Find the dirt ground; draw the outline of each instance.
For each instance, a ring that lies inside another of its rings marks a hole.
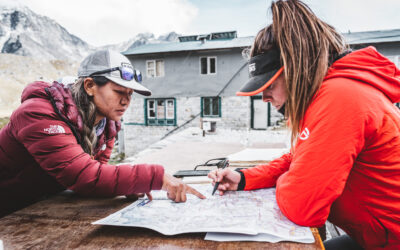
[[[221,130],[217,133],[212,135],[201,136],[196,129],[191,128],[163,141],[159,141],[151,146],[146,150],[132,157],[126,159],[125,162],[136,163],[154,163],[163,165],[167,173],[172,174],[179,170],[192,170],[197,165],[205,163],[208,160],[215,158],[221,158],[248,148],[283,148],[287,147],[287,138],[283,132],[269,131],[241,131]]]
[[[188,170],[193,169],[196,165],[201,164],[210,159],[224,157],[230,154],[243,150],[246,147],[239,143],[223,143],[217,142],[218,143],[191,142],[176,142],[156,151],[150,152],[136,159],[134,163],[155,163],[163,165],[167,173],[172,174],[179,170]]]

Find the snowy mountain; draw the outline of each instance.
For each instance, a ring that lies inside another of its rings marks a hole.
[[[180,35],[174,32],[171,32],[164,35],[162,35],[157,38],[155,38],[154,34],[150,33],[140,33],[134,37],[124,42],[118,44],[102,46],[101,48],[107,49],[111,49],[113,50],[122,52],[132,48],[151,43],[155,43],[170,42],[178,41],[178,38]]]
[[[83,57],[95,49],[104,48],[108,48],[122,52],[127,50],[144,44],[176,41],[179,35],[174,32],[168,33],[157,38],[151,33],[141,33],[126,41],[116,44],[104,46],[97,48],[88,44],[84,41],[70,33],[55,21],[45,16],[38,15],[27,7],[20,4],[11,4],[4,6],[0,6],[0,49],[1,53],[7,53],[44,59],[55,60],[81,61]]]
[[[168,33],[157,38],[151,33],[145,33],[139,34],[127,41],[116,44],[96,48],[77,37],[71,34],[64,28],[53,20],[45,16],[38,15],[25,6],[20,4],[11,2],[13,4],[2,5],[0,2],[0,103],[0,117],[9,116],[14,109],[19,106],[21,92],[26,85],[31,82],[37,80],[42,80],[51,82],[65,76],[75,76],[80,62],[87,54],[96,49],[107,48],[122,52],[130,48],[136,47],[144,44],[176,41],[178,36],[175,32]]]
[[[64,28],[53,20],[47,17],[36,14],[28,8],[18,4],[7,6],[0,6],[0,43],[1,53],[8,53],[44,59],[51,59],[75,61],[80,60],[90,52],[94,48],[79,38],[71,34]]]

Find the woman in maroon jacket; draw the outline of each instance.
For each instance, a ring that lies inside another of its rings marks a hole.
[[[134,69],[127,58],[119,53],[102,49],[91,54],[81,63],[78,73],[79,78],[76,83],[68,87],[56,82],[51,85],[44,82],[35,82],[27,86],[22,93],[21,106],[13,112],[9,122],[0,132],[0,217],[30,204],[45,195],[53,194],[68,188],[82,195],[109,197],[120,195],[129,196],[145,192],[151,199],[150,190],[167,190],[168,198],[177,202],[186,202],[186,193],[190,193],[204,199],[204,196],[179,180],[165,173],[162,166],[146,164],[113,166],[107,164],[114,144],[115,137],[120,127],[120,120],[130,103],[132,92],[148,96],[152,93],[139,83],[141,79],[140,72]]]

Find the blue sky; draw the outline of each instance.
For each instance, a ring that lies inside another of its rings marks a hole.
[[[27,6],[37,13],[52,18],[67,29],[71,33],[91,44],[97,46],[122,42],[134,37],[137,33],[150,32],[157,36],[173,31],[185,35],[209,33],[213,32],[237,30],[239,36],[253,36],[263,27],[270,23],[271,17],[269,9],[272,0],[111,0],[4,0],[0,0],[0,5],[11,4],[17,1]],[[319,17],[332,25],[342,32],[353,31],[360,31],[384,29],[400,29],[400,0],[304,0]]]
[[[342,32],[355,31],[363,31],[383,29],[400,29],[400,0],[303,0],[314,12],[318,17],[332,25]],[[239,31],[239,35],[253,35],[263,27],[271,23],[271,15],[270,10],[271,0],[223,0],[213,1],[191,0],[190,2],[200,9],[197,18],[193,21],[192,26],[194,29],[204,31],[211,27],[215,27],[219,30],[225,30],[231,27]]]

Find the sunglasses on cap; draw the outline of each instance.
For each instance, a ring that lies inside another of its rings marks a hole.
[[[130,81],[133,79],[135,79],[138,83],[142,82],[142,76],[141,72],[130,67],[124,66],[120,66],[122,67],[116,67],[108,69],[95,72],[89,75],[89,76],[93,76],[108,73],[119,70],[118,71],[120,72],[120,77],[125,80]]]

